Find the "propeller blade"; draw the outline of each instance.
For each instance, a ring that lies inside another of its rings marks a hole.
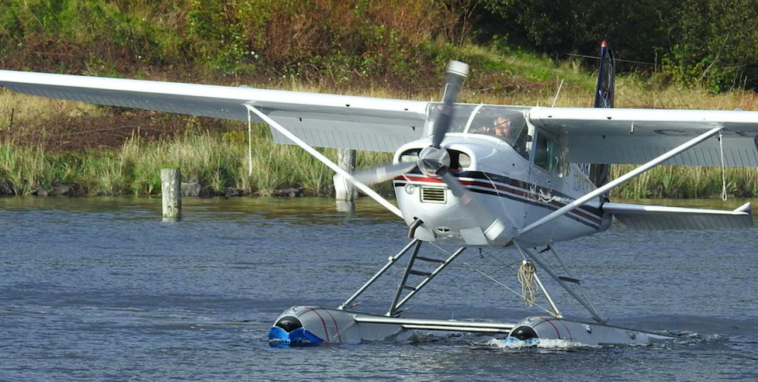
[[[443,103],[437,113],[435,121],[433,140],[433,147],[439,148],[449,128],[453,115],[453,106],[456,100],[464,79],[468,75],[469,67],[467,64],[457,61],[451,60],[448,64],[446,71],[448,73]]]
[[[413,162],[404,162],[396,164],[390,164],[377,166],[369,169],[356,172],[352,174],[355,179],[367,185],[379,183],[393,179],[398,176],[402,175],[414,169],[417,165],[415,161]]]
[[[472,196],[469,191],[467,191],[457,178],[448,172],[442,176],[442,180],[445,182],[448,187],[452,192],[454,196],[461,198],[461,202],[466,206],[468,204],[473,200]]]
[[[454,196],[458,197],[460,202],[464,208],[470,208],[475,216],[476,224],[484,231],[485,231],[494,226],[497,232],[495,236],[502,231],[503,223],[498,218],[494,217],[476,201],[472,192],[468,191],[460,181],[454,176],[448,172],[441,177],[448,187],[452,192]],[[495,239],[493,237],[489,239]]]

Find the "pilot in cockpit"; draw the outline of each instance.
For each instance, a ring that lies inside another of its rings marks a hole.
[[[517,152],[523,156],[526,156],[527,129],[522,127],[521,129],[515,128],[512,126],[513,122],[505,116],[497,116],[492,122],[492,127],[484,126],[476,131],[476,132],[481,134],[492,135],[504,140],[514,147]]]
[[[492,135],[502,138],[507,138],[510,134],[510,126],[511,122],[507,117],[503,116],[497,116],[493,121],[491,127],[487,126],[483,126],[473,132],[481,134]]]
[[[496,118],[493,122],[493,127],[495,135],[502,138],[509,138],[511,134],[511,121],[506,117],[502,116]]]

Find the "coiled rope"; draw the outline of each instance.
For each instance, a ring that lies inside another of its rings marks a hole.
[[[522,296],[526,305],[531,307],[535,304],[536,294],[539,290],[535,276],[536,267],[531,261],[523,260],[518,272],[518,280],[522,288]]]

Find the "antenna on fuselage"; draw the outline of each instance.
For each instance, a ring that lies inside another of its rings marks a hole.
[[[555,105],[556,103],[562,88],[563,82],[564,84],[564,79],[561,79],[561,81],[559,87],[555,96],[552,104],[551,107],[555,107]]]

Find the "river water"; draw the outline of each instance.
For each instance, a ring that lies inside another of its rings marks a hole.
[[[161,223],[159,199],[113,198],[0,198],[0,381],[90,380],[361,380],[574,380],[663,381],[758,380],[758,230],[687,232],[634,232],[616,223],[609,232],[555,245],[596,306],[613,324],[677,335],[675,342],[643,347],[582,347],[560,342],[546,347],[516,349],[503,347],[493,336],[421,333],[386,342],[304,348],[270,348],[266,337],[267,329],[285,308],[295,305],[337,306],[407,243],[404,224],[369,201],[360,200],[353,214],[339,213],[331,199],[209,199],[184,201],[184,220],[179,223]],[[514,254],[507,251],[468,251],[410,302],[406,317],[478,319],[512,322],[541,311],[526,308],[521,299],[472,270],[478,268],[516,289],[516,272],[504,266]],[[402,261],[361,298],[361,311],[386,312],[402,270]],[[581,307],[550,281],[545,284],[566,316],[587,317]],[[733,209],[745,201],[679,201],[679,205]]]

